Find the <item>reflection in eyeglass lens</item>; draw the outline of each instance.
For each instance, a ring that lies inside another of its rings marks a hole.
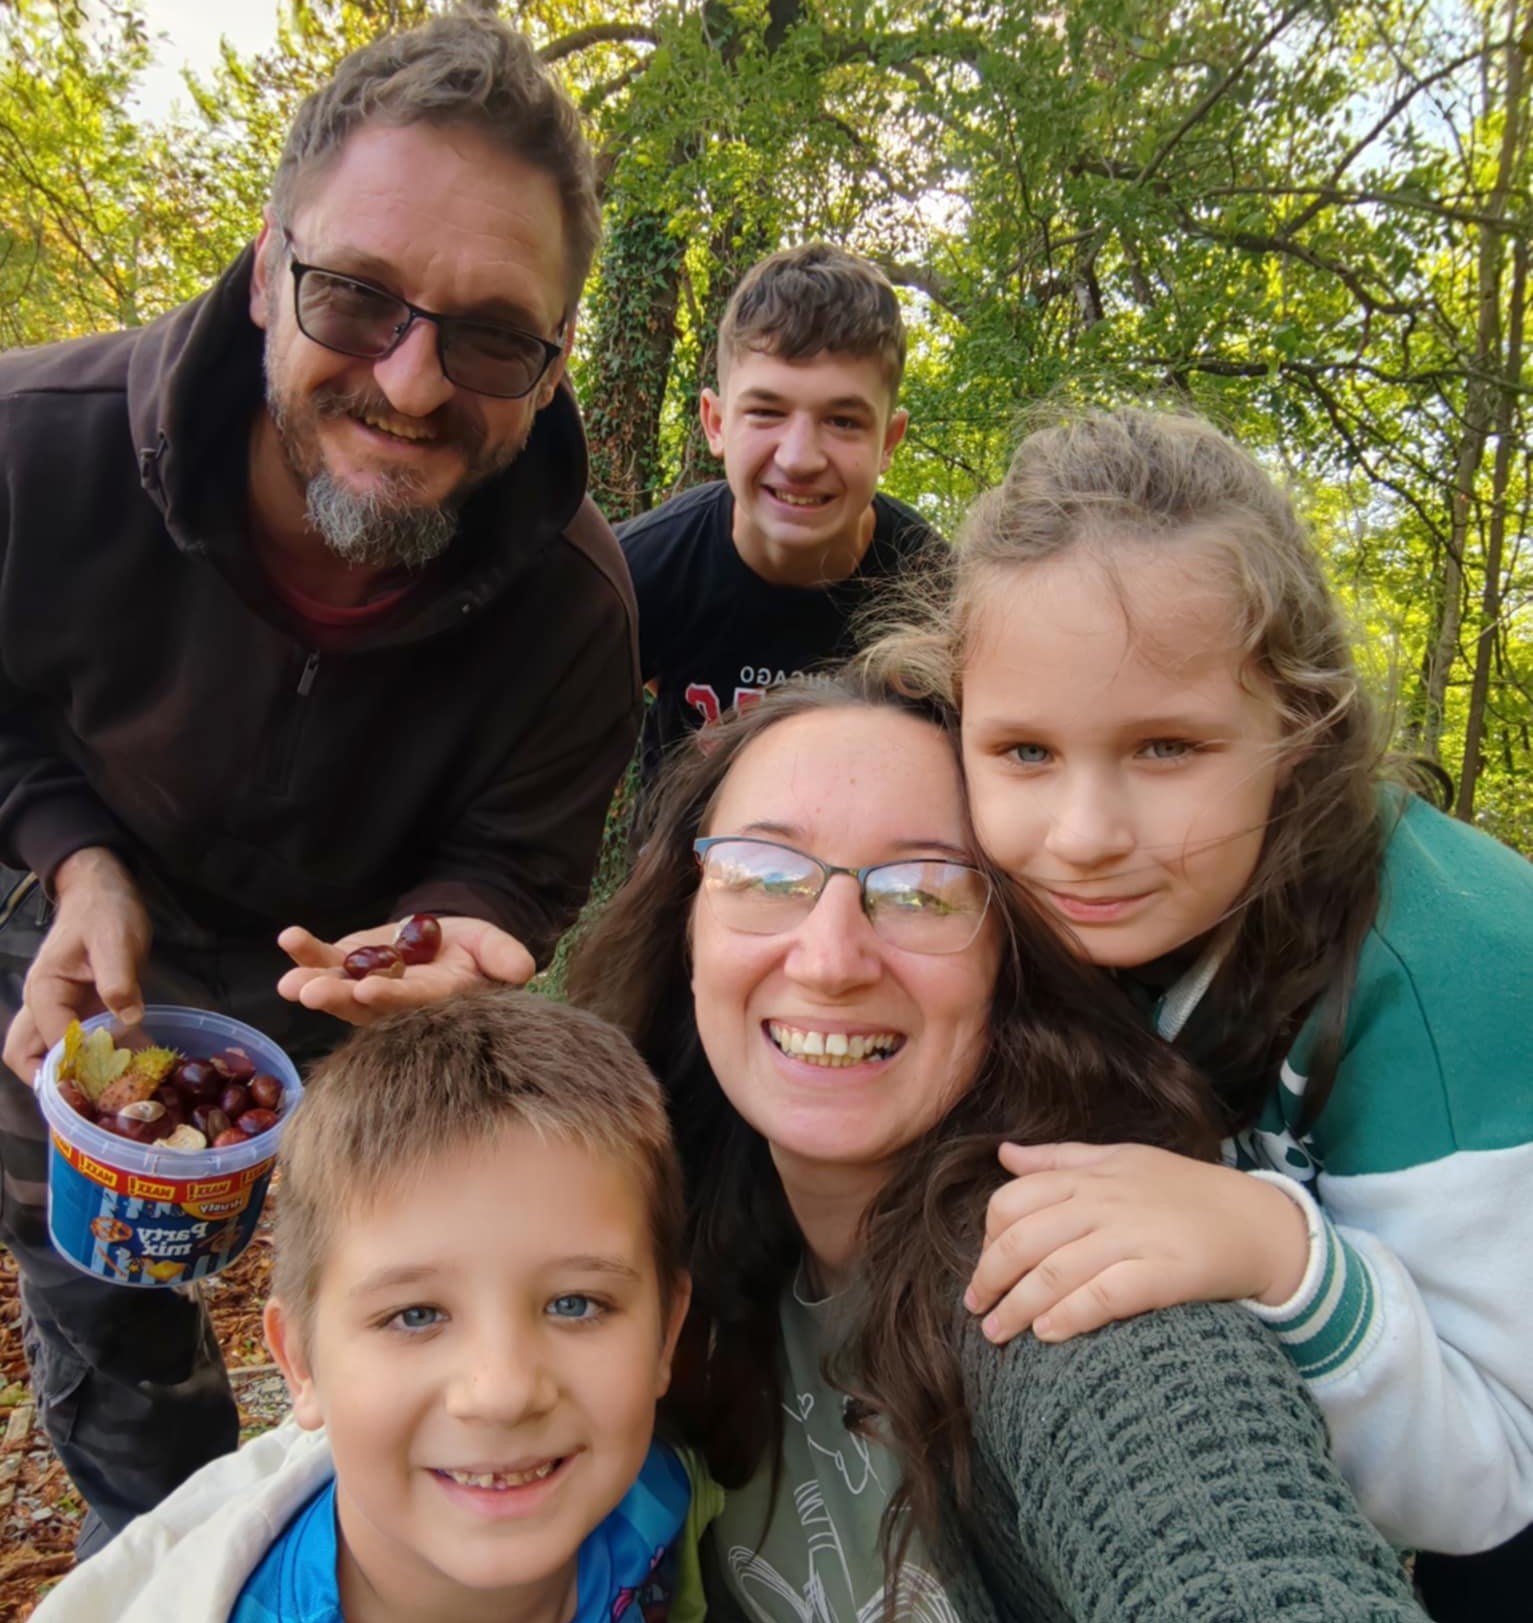
[[[988,905],[989,887],[980,873],[961,864],[932,859],[879,864],[866,873],[862,886],[863,907],[876,932],[892,943],[925,952],[961,951],[977,934]],[[822,867],[808,856],[768,842],[720,841],[704,854],[702,885],[710,906],[725,925],[747,933],[774,934],[794,928],[810,915],[828,879]]]

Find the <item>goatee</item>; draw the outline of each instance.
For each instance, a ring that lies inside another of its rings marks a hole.
[[[445,552],[458,530],[457,510],[410,500],[411,481],[399,475],[388,476],[380,488],[360,494],[348,489],[323,469],[308,482],[306,492],[306,520],[336,556],[350,564],[379,568],[421,569]]]
[[[385,416],[393,410],[385,398],[369,391],[326,392],[291,411],[285,408],[268,341],[266,401],[286,463],[305,489],[306,520],[334,555],[347,563],[374,568],[420,569],[445,553],[457,533],[461,508],[475,489],[511,463],[526,442],[486,454],[484,422],[472,408],[458,401],[435,417],[435,433],[456,442],[464,451],[468,466],[456,488],[437,504],[420,500],[421,482],[412,470],[382,470],[373,489],[361,494],[340,482],[325,468],[317,443],[316,425],[327,418]]]

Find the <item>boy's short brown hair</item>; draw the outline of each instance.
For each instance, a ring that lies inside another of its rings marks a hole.
[[[608,1157],[636,1178],[649,1219],[664,1311],[685,1264],[681,1175],[659,1085],[625,1036],[593,1014],[522,991],[498,986],[388,1018],[358,1032],[316,1067],[284,1131],[280,1159],[272,1288],[308,1340],[324,1266],[339,1228],[456,1148],[484,1143],[509,1127],[523,1127]]]
[[[789,361],[807,360],[825,352],[877,358],[889,388],[891,405],[897,396],[906,358],[906,335],[899,304],[887,276],[873,263],[827,243],[815,242],[773,253],[750,268],[729,301],[719,328],[717,343],[720,382],[730,362],[746,351],[761,351]]]

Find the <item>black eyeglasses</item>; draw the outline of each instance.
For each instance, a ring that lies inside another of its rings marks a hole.
[[[437,326],[439,363],[444,376],[454,385],[492,397],[514,399],[528,395],[564,349],[561,344],[512,327],[468,317],[443,315],[423,309],[363,281],[298,260],[291,239],[282,233],[291,258],[297,324],[303,335],[333,352],[377,361],[393,354],[419,320]]]
[[[855,868],[837,866],[784,844],[748,837],[719,836],[696,839],[692,845],[701,867],[701,891],[712,914],[727,928],[752,935],[774,935],[795,929],[809,917],[832,876],[847,875],[858,882],[863,910],[876,933],[889,944],[914,953],[938,955],[961,952],[977,938],[990,904],[991,888],[985,875],[971,866],[938,858],[907,859]]]

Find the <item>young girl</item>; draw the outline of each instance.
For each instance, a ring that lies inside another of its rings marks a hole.
[[[1246,453],[1197,418],[1144,410],[1094,411],[1025,438],[1004,483],[976,506],[960,545],[954,587],[935,628],[894,639],[874,659],[961,702],[964,765],[979,839],[1081,955],[1108,972],[1157,1032],[1213,1076],[1227,1120],[1226,1167],[1147,1147],[1009,1146],[1002,1158],[1018,1178],[992,1198],[985,1251],[967,1299],[996,1342],[1027,1328],[1052,1341],[1171,1302],[1238,1298],[1278,1333],[1328,1418],[1339,1460],[1375,1523],[1398,1545],[1453,1552],[1485,1551],[1533,1522],[1533,868],[1523,858],[1381,778],[1375,727],[1335,608],[1290,500]]]

